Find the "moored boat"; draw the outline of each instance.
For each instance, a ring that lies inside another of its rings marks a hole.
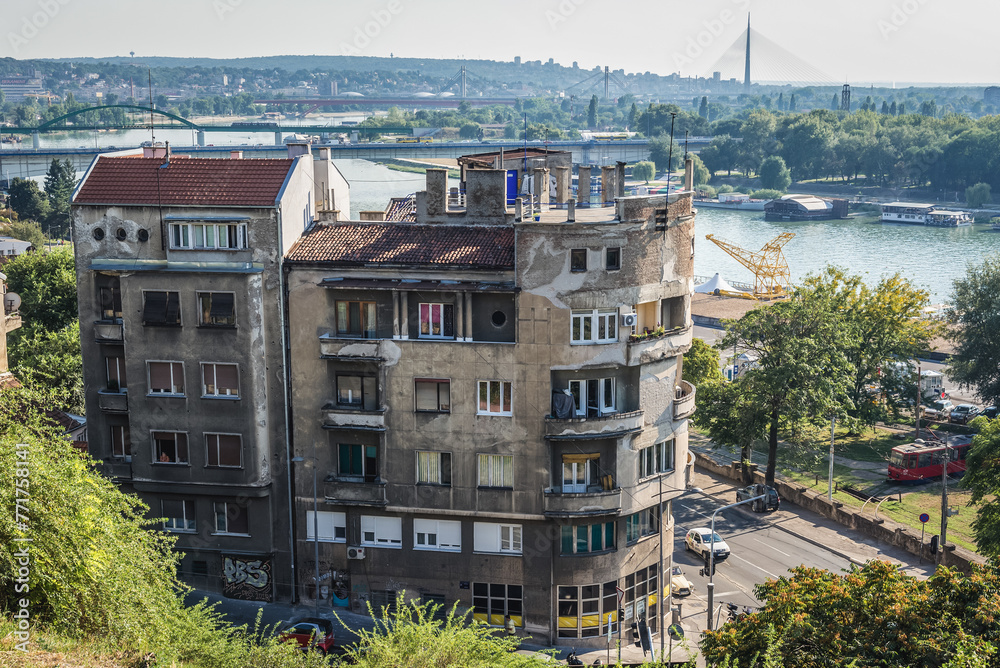
[[[955,227],[971,225],[974,221],[971,215],[963,211],[943,209],[931,204],[899,202],[895,202],[882,205],[881,223],[897,223],[947,227]]]

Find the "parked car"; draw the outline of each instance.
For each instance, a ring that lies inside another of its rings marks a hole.
[[[334,650],[335,644],[333,629],[333,623],[329,620],[318,618],[305,618],[292,623],[279,634],[279,640],[286,642],[294,642],[304,650],[314,649],[326,655]]]
[[[952,409],[949,416],[949,421],[953,423],[962,424],[966,424],[979,415],[981,411],[977,406],[970,404],[959,404]]]
[[[777,510],[780,506],[780,499],[776,489],[763,484],[758,483],[736,490],[736,502],[744,501],[759,496],[766,495],[766,499],[759,499],[750,504],[750,509],[755,512],[765,512],[769,510]]]
[[[706,560],[710,549],[714,552],[714,562],[723,562],[730,554],[730,548],[717,532],[712,534],[708,528],[704,527],[691,529],[688,533],[685,540],[686,549],[694,552]]]
[[[926,419],[931,420],[942,421],[946,420],[950,412],[954,408],[954,404],[951,400],[943,399],[939,399],[931,402],[923,411],[923,415]]]
[[[671,593],[675,596],[686,596],[691,594],[693,590],[693,586],[683,573],[679,566],[674,565],[671,569]]]

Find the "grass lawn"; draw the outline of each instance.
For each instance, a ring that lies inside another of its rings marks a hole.
[[[838,430],[834,440],[835,454],[853,460],[871,462],[882,462],[887,461],[892,447],[907,442],[893,437],[893,433],[883,429],[866,430],[861,435],[849,436],[846,430]]]

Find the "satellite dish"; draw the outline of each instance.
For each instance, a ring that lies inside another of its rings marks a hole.
[[[9,313],[17,310],[21,304],[21,298],[16,292],[9,292],[4,295],[3,300],[5,311]]]

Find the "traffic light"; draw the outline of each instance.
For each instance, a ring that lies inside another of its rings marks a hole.
[[[641,644],[639,633],[639,626],[638,622],[631,622],[631,628],[633,637],[634,645],[640,648]]]
[[[641,619],[638,624],[639,628],[639,637],[641,645],[645,655],[646,652],[652,650],[652,640],[650,631],[644,619]]]

